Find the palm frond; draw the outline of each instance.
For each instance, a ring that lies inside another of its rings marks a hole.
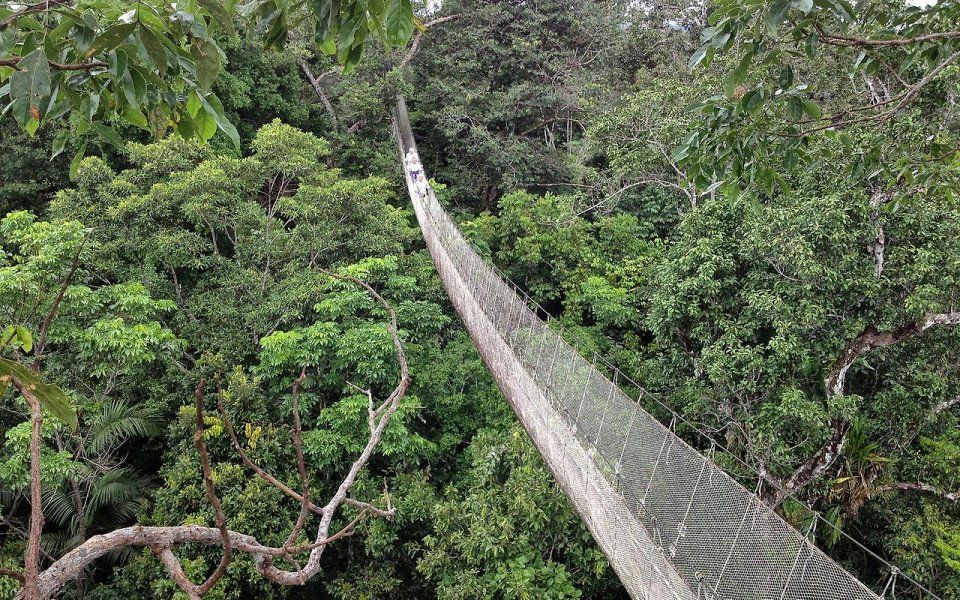
[[[93,456],[109,449],[114,448],[135,437],[150,437],[157,434],[160,429],[153,416],[146,411],[143,407],[129,404],[119,399],[112,399],[102,405],[100,410],[91,421],[91,429],[92,433],[87,444],[87,451]]]

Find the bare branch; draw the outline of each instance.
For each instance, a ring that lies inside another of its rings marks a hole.
[[[265,481],[288,496],[299,502],[303,501],[303,496],[288,486],[279,481],[278,479],[252,461],[244,450],[240,443],[231,418],[225,408],[222,397],[218,396],[218,408],[231,441],[232,446],[246,466]],[[324,515],[324,508],[311,503],[309,505],[311,512],[320,515]]]
[[[319,77],[315,77],[309,65],[305,59],[301,57],[297,59],[298,65],[317,95],[331,119],[335,130],[340,130],[339,120],[332,104],[322,87],[321,82],[323,78],[334,71],[329,71]]]
[[[306,376],[306,367],[303,367],[300,375],[293,385],[292,394],[292,409],[294,425],[293,437],[296,453],[298,470],[300,475],[302,494],[300,512],[293,528],[284,545],[285,547],[293,544],[299,536],[310,511],[309,479],[306,468],[302,444],[302,428],[299,405],[299,389]]]
[[[423,31],[418,30],[414,40],[404,57],[399,64],[399,68],[402,69],[409,65],[419,50],[424,35]],[[424,30],[434,26],[457,19],[462,15],[455,14],[436,19],[424,24]]]
[[[105,68],[109,67],[108,63],[100,61],[92,61],[84,63],[62,63],[54,61],[47,61],[51,69],[63,71],[80,71],[91,70],[97,68]],[[18,66],[23,57],[13,57],[11,58],[0,59],[0,66],[10,67],[19,70]]]
[[[48,332],[57,314],[65,294],[78,268],[81,253],[86,242],[86,238],[84,238],[75,254],[68,272],[62,281],[55,299],[42,324],[39,333],[38,341],[35,348],[32,370],[38,373],[43,353],[46,345]]]
[[[954,502],[960,501],[960,491],[956,491],[950,492],[929,484],[920,483],[898,482],[882,485],[874,488],[873,493],[882,493],[892,491],[916,491],[929,493],[949,501]]]
[[[183,570],[180,562],[169,546],[154,547],[154,552],[158,557],[168,573],[176,584],[185,592],[189,600],[200,600],[202,597],[195,586]]]
[[[195,587],[196,594],[200,597],[212,588],[223,576],[233,557],[229,532],[226,525],[226,517],[222,509],[221,503],[216,493],[213,481],[209,455],[204,439],[205,427],[205,421],[203,409],[203,399],[205,388],[205,381],[202,377],[195,392],[195,406],[196,428],[194,436],[194,444],[200,457],[206,496],[211,505],[214,509],[216,525],[221,534],[224,551],[219,565],[203,584]]]

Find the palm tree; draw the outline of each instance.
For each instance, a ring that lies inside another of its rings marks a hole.
[[[145,438],[155,436],[160,431],[154,419],[142,406],[130,404],[120,399],[110,399],[101,404],[78,436],[66,439],[58,435],[57,444],[60,450],[70,451],[80,468],[59,486],[45,490],[43,497],[43,511],[48,523],[58,527],[44,534],[43,549],[48,555],[58,557],[78,546],[92,536],[113,530],[133,522],[142,508],[147,479],[125,464],[126,460],[123,449],[128,442],[136,438]],[[130,557],[119,552],[110,556],[117,562],[123,562]],[[77,597],[83,598],[83,581],[77,580]]]

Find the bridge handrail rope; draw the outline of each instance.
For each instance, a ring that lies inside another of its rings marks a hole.
[[[805,534],[801,534],[758,498],[672,431],[678,419],[709,441],[712,448],[726,449],[601,358],[611,370],[612,383],[592,364],[538,316],[539,304],[530,310],[530,297],[478,254],[437,200],[428,184],[412,179],[405,163],[405,179],[426,242],[446,291],[488,368],[556,478],[633,597],[672,600],[752,598],[778,600],[876,599],[880,597],[818,549]],[[398,96],[395,126],[401,156],[416,149],[403,98]],[[668,428],[639,406],[643,396],[652,399],[673,416]],[[640,391],[641,399],[626,397],[615,382],[621,377]],[[912,581],[870,550],[850,538],[900,577]],[[812,529],[818,521],[833,525],[810,507]],[[915,581],[918,590],[937,597]],[[731,453],[745,468],[756,470]]]

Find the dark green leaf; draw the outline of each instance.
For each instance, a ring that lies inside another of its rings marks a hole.
[[[43,98],[50,96],[51,86],[51,76],[49,64],[42,50],[37,49],[20,60],[17,66],[19,70],[13,73],[10,78],[10,98],[20,104],[26,116],[38,119],[42,116],[40,110]]]
[[[412,36],[414,28],[414,15],[410,0],[391,0],[386,12],[385,21],[387,36],[387,40],[391,45],[398,46],[402,46],[406,44]]]
[[[789,119],[794,122],[799,121],[802,119],[804,112],[803,102],[800,98],[794,97],[789,97],[787,110]]]
[[[784,65],[780,73],[779,78],[779,82],[780,88],[785,90],[790,88],[793,84],[794,78],[794,72],[792,66],[788,65]]]
[[[69,131],[65,129],[61,129],[56,134],[53,140],[50,159],[51,160],[59,155],[64,151],[66,143],[71,135]]]
[[[160,39],[148,28],[142,27],[138,33],[143,46],[151,60],[157,68],[161,76],[166,72],[168,65],[168,60],[167,53]]]
[[[775,0],[768,10],[765,22],[769,35],[775,35],[785,20],[790,6],[789,0]]]
[[[86,53],[87,57],[91,57],[102,52],[112,50],[121,44],[137,28],[137,23],[133,22],[129,23],[122,23],[111,26],[98,36],[94,40],[92,44]]]
[[[221,64],[221,60],[218,47],[212,42],[205,41],[199,44],[194,44],[191,48],[191,55],[194,59],[198,84],[202,90],[209,90],[216,78],[219,72]]]
[[[220,25],[228,35],[232,36],[235,32],[233,21],[231,15],[219,0],[198,0],[198,2]]]

